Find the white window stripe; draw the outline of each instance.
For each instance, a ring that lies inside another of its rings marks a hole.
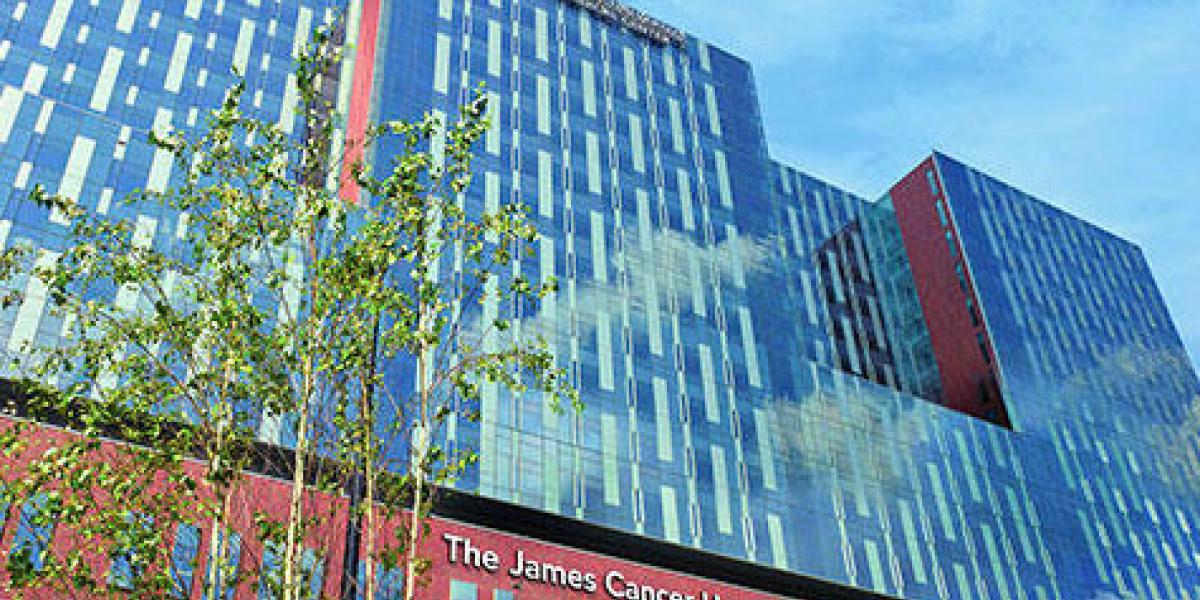
[[[597,309],[596,315],[597,327],[597,345],[599,380],[599,384],[602,389],[609,390],[615,389],[614,380],[614,372],[612,356],[611,329],[611,321],[607,312],[603,309]]]
[[[663,530],[665,539],[674,543],[680,543],[680,535],[677,503],[675,490],[671,487],[665,485],[661,487],[661,496],[663,516]]]
[[[94,110],[101,112],[106,111],[119,73],[124,53],[120,48],[109,47],[106,52],[89,105]]]
[[[580,41],[583,46],[588,48],[592,48],[592,39],[591,22],[589,14],[587,11],[581,10],[579,13],[579,19]]]
[[[28,180],[32,170],[32,163],[27,161],[22,161],[19,165],[13,184],[14,188],[24,190],[28,184]]]
[[[233,66],[238,73],[244,75],[248,64],[249,58],[253,43],[255,28],[255,22],[249,19],[242,19],[240,26],[233,57]]]
[[[745,307],[738,307],[745,356],[748,379],[750,385],[756,388],[761,387],[762,383],[759,368],[755,337],[751,316],[749,310]]]
[[[24,94],[20,89],[6,85],[0,93],[0,145],[7,142],[20,109]]]
[[[616,506],[620,504],[620,489],[619,472],[617,458],[617,427],[615,415],[607,414],[601,414],[601,423],[602,454],[603,468],[603,484],[604,500],[606,504]]]
[[[488,37],[487,42],[488,46],[487,67],[489,74],[496,77],[500,77],[502,65],[501,62],[503,31],[500,23],[494,20],[488,20]]]
[[[719,189],[721,205],[732,209],[733,203],[730,181],[724,152],[720,150],[714,150],[714,160]]]
[[[773,563],[777,568],[784,569],[788,569],[788,563],[782,521],[778,515],[772,514],[768,514],[767,518],[768,532],[771,541]]]
[[[538,132],[543,135],[550,135],[551,131],[550,115],[551,111],[550,104],[550,86],[548,78],[539,74],[536,80],[537,108],[537,124]]]
[[[486,93],[488,99],[487,108],[489,125],[489,129],[485,141],[485,148],[487,152],[493,155],[499,155],[500,151],[500,142],[501,120],[502,115],[501,108],[501,99],[498,93],[490,91]]]
[[[29,65],[22,88],[27,94],[39,94],[44,83],[48,70],[46,66],[34,62]]]
[[[710,84],[705,84],[705,92],[710,129],[711,133],[716,137],[721,137],[722,134],[718,108],[715,91],[714,87]]]
[[[185,73],[193,39],[190,34],[181,32],[178,36],[172,53],[164,83],[164,89],[170,92],[178,93]]]
[[[667,384],[665,379],[658,377],[653,377],[652,384],[655,405],[656,423],[656,442],[658,459],[665,462],[673,461],[673,447],[671,431],[671,418]]]
[[[728,261],[733,283],[736,287],[744,289],[746,286],[745,273],[743,261],[743,251],[735,225],[731,223],[725,224],[726,236],[726,245],[728,249],[727,256]]]
[[[774,453],[772,447],[772,433],[766,411],[760,408],[755,408],[753,412],[759,455],[762,466],[764,487],[769,490],[777,490],[777,482],[774,461]]]
[[[433,85],[434,91],[443,94],[448,94],[449,78],[449,65],[451,49],[451,40],[449,36],[439,32],[436,37],[435,50],[434,79]]]
[[[542,61],[549,61],[548,22],[548,15],[545,10],[536,7],[535,12],[535,33],[536,57]]]
[[[49,127],[50,120],[53,114],[56,104],[53,100],[48,99],[43,101],[41,108],[34,126],[34,131],[39,134],[45,134]]]
[[[689,271],[689,279],[691,290],[693,309],[697,316],[705,317],[707,313],[706,306],[704,288],[704,281],[696,253],[692,252],[686,252]]]
[[[193,19],[199,19],[203,2],[203,0],[187,0],[187,2],[184,13],[186,17]],[[303,11],[308,9],[302,9]]]
[[[168,183],[173,165],[174,158],[170,151],[159,148],[155,150],[152,160],[151,166],[147,181],[146,190],[153,192],[161,192],[165,191]],[[153,127],[156,132],[165,133],[171,122],[172,111],[160,108],[156,112]]]
[[[630,140],[633,165],[636,171],[640,173],[644,173],[646,169],[642,127],[640,118],[636,115],[631,114],[629,117]]]
[[[296,104],[298,100],[298,94],[297,81],[294,74],[289,74],[286,80],[280,114],[279,126],[283,132],[290,135],[294,130]]]
[[[624,56],[625,83],[626,93],[627,97],[632,100],[638,100],[639,96],[638,82],[636,68],[636,61],[634,51],[630,48],[626,47],[623,52]]]
[[[33,341],[42,318],[46,300],[47,287],[40,278],[31,275],[28,279],[24,293],[23,300],[17,314],[9,339],[8,348],[10,352],[20,351],[24,345]],[[51,268],[61,254],[41,249],[35,262],[35,269]]]
[[[124,33],[131,33],[133,29],[140,6],[140,0],[124,0],[116,24],[117,31]]]
[[[308,43],[311,35],[313,14],[311,9],[306,7],[301,7],[298,12],[297,21],[294,32],[292,52],[293,58],[298,57]]]
[[[41,45],[51,49],[56,49],[60,39],[74,0],[55,0],[48,17],[40,39]]]
[[[92,159],[96,144],[95,140],[78,135],[74,140],[68,158],[67,164],[59,184],[57,194],[78,201],[81,195],[90,163]],[[61,224],[68,224],[65,217],[56,208],[51,215],[51,221]]]
[[[599,139],[595,133],[590,131],[585,134],[586,154],[587,159],[588,191],[594,194],[602,194]]]
[[[590,61],[584,60],[581,63],[581,75],[583,90],[583,103],[584,113],[588,116],[593,117],[597,116],[595,81],[594,66]]]
[[[679,102],[672,98],[668,100],[669,119],[671,124],[672,136],[672,146],[674,151],[679,154],[683,154],[686,150],[681,109]]]
[[[554,197],[552,156],[548,152],[542,151],[538,151],[538,176],[539,190],[538,199],[539,215],[546,217],[553,217]]]
[[[717,396],[713,358],[710,348],[704,344],[699,344],[698,349],[706,417],[709,421],[715,423],[720,422],[720,411]]]
[[[713,477],[714,481],[714,496],[716,501],[718,530],[722,533],[729,534],[733,533],[730,499],[724,449],[716,445],[712,445],[711,450]]]
[[[590,228],[593,264],[593,278],[600,283],[606,283],[608,279],[607,272],[606,236],[604,218],[603,214],[595,211],[590,211]]]
[[[682,220],[685,230],[691,231],[695,229],[695,221],[692,204],[692,196],[690,180],[690,176],[686,170],[679,168],[677,171],[677,180],[679,195]]]

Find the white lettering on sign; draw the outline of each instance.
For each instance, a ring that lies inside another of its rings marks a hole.
[[[518,547],[514,552],[511,566],[506,572],[512,578],[544,585],[591,594],[597,593],[602,579],[604,591],[608,597],[617,600],[723,600],[719,594],[702,591],[699,596],[628,579],[620,570],[610,570],[600,579],[593,573],[534,558]],[[458,564],[465,567],[495,573],[501,566],[500,556],[494,551],[480,548],[468,537],[443,532],[442,538],[446,545],[447,559],[450,564]]]
[[[460,559],[460,552],[463,565],[494,572],[499,568],[500,563],[498,555],[493,551],[481,551],[478,547],[474,546],[469,538],[444,533],[443,538],[448,546],[448,559],[451,564],[457,563]]]
[[[585,573],[575,569],[568,570],[562,566],[546,562],[540,562],[526,557],[523,550],[518,549],[515,553],[514,565],[508,572],[510,576],[560,587],[593,593],[597,588],[597,581],[595,575],[591,573]]]

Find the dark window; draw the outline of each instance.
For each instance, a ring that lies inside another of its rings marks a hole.
[[[283,558],[280,551],[279,544],[275,542],[269,541],[264,544],[260,576],[258,595],[259,600],[269,600],[276,597],[276,592],[281,590]]]
[[[966,304],[972,323],[974,327],[979,327],[981,324],[981,318],[972,299],[968,296]]]
[[[987,349],[987,346],[982,333],[977,333],[976,336],[978,345],[982,356],[985,362],[989,364],[991,363],[991,358],[989,353]]]
[[[21,509],[9,561],[21,562],[36,571],[42,568],[46,554],[53,536],[55,515],[45,494],[38,494],[26,502]]]
[[[403,588],[405,574],[403,568],[399,566],[389,569],[382,562],[376,562],[375,569],[376,596],[377,600],[403,600]],[[360,562],[358,570],[358,581],[365,581],[365,562]],[[356,600],[364,599],[365,586],[359,584],[356,588]]]
[[[226,543],[224,563],[219,570],[221,576],[219,589],[216,590],[218,595],[223,595],[226,600],[232,600],[234,595],[238,572],[241,550],[241,539],[238,533],[228,532],[228,539],[219,539],[217,544]],[[214,586],[213,577],[214,573],[212,569],[208,567],[207,578],[207,584],[210,588]]]
[[[953,235],[951,231],[947,230],[945,233],[945,237],[950,255],[953,259],[957,259],[958,255],[958,250]]]
[[[134,540],[142,539],[151,532],[153,525],[152,519],[147,515],[128,513],[125,516],[125,529],[124,534],[127,539],[112,551],[111,558],[111,564],[109,572],[109,583],[118,588],[128,590],[133,590],[145,571],[145,557],[140,557],[137,552],[138,543]]]
[[[301,567],[302,581],[307,581],[311,592],[310,598],[320,598],[323,585],[324,569],[324,558],[317,555],[316,551],[310,548],[305,548],[302,555]]]
[[[200,541],[200,533],[197,527],[187,524],[178,524],[176,535],[171,557],[171,568],[172,594],[178,598],[190,598]]]
[[[944,204],[941,200],[935,201],[935,206],[939,220],[943,228],[949,227],[949,221],[946,212]]]

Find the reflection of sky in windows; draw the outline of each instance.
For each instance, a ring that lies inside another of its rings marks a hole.
[[[431,109],[452,115],[464,89],[486,82],[495,124],[474,163],[478,177],[464,200],[473,211],[515,198],[528,203],[542,234],[520,272],[536,280],[558,278],[560,292],[520,318],[520,336],[545,336],[561,365],[574,370],[586,409],[581,415],[553,413],[538,393],[514,397],[492,387],[485,392],[481,425],[462,422],[442,435],[480,451],[481,462],[459,486],[569,516],[881,591],[913,597],[1090,597],[1098,590],[1147,597],[1170,590],[1196,591],[1198,469],[1196,384],[1138,249],[946,158],[938,157],[958,238],[978,286],[980,318],[987,322],[1018,427],[1011,433],[935,406],[937,379],[900,243],[885,209],[767,159],[748,65],[693,38],[685,48],[659,46],[551,0],[522,0],[520,47],[512,46],[513,3],[473,0],[469,19],[461,1],[439,0],[435,9],[419,2],[391,2],[377,76],[379,118],[410,117]],[[88,206],[106,206],[135,188],[177,176],[143,140],[154,122],[193,127],[231,81],[226,66],[244,63],[258,111],[288,124],[290,51],[324,3],[254,7],[230,2],[220,17],[196,0],[171,6],[145,3],[133,18],[139,32],[160,12],[151,42],[123,32],[78,41],[83,12],[69,10],[52,48],[40,40],[59,2],[29,5],[20,21],[0,15],[4,57],[0,78],[0,180],[26,184],[3,194],[0,235],[7,244],[28,239],[53,252],[62,226],[22,200],[32,181],[74,193]],[[53,342],[60,329],[34,295],[3,315],[0,340]],[[154,244],[168,244],[185,225],[175,215],[149,214]],[[291,433],[286,419],[264,419],[264,435],[286,441]],[[89,18],[117,22],[126,3],[102,3]],[[111,204],[112,214],[136,215],[138,208]],[[494,305],[479,310],[501,315],[513,307]],[[393,375],[404,381],[409,365],[397,364]],[[834,253],[823,269],[818,250]],[[452,276],[454,259],[440,264]]]

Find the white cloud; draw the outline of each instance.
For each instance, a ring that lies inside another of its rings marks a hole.
[[[755,68],[770,146],[777,158],[872,197],[878,195],[935,147],[1142,245],[1156,270],[1156,276],[1195,360],[1200,360],[1200,304],[1190,300],[1200,294],[1200,244],[1193,232],[1200,229],[1200,134],[1200,39],[1193,24],[1200,22],[1200,3],[1182,0],[1134,3],[1111,0],[1036,3],[993,0],[894,0],[890,2],[846,2],[839,0],[629,0],[636,5],[745,58]]]

